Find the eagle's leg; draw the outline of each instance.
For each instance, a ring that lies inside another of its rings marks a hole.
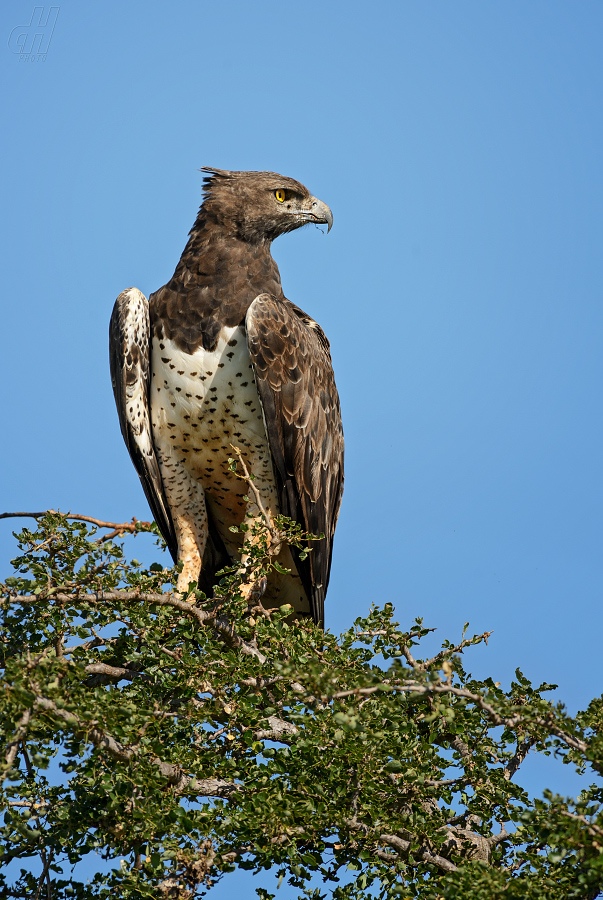
[[[163,484],[171,513],[178,545],[178,562],[183,562],[183,568],[178,577],[177,590],[182,593],[186,593],[191,583],[197,583],[201,569],[202,560],[208,537],[208,517],[204,490],[200,483],[191,478],[180,461],[159,450],[158,454]]]
[[[205,528],[200,518],[200,509],[198,508],[193,511],[184,511],[172,516],[178,543],[178,561],[183,563],[183,567],[178,577],[177,586],[178,591],[184,593],[188,590],[190,584],[198,581],[201,569],[201,564],[208,533],[207,518],[205,514]]]

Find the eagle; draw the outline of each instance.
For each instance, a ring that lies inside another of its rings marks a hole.
[[[227,465],[237,447],[268,514],[289,516],[308,533],[322,536],[307,553],[286,546],[280,550],[278,571],[270,572],[261,602],[268,608],[290,604],[298,617],[309,616],[319,625],[324,626],[324,603],[330,575],[333,539],[342,496],[344,477],[344,445],[340,406],[327,337],[314,319],[284,296],[279,270],[271,254],[271,243],[280,235],[311,223],[333,226],[332,210],[298,181],[272,172],[231,171],[204,167],[203,201],[172,279],[147,299],[136,287],[121,292],[115,303],[110,324],[110,371],[122,434],[154,517],[174,561],[183,563],[176,587],[184,593],[192,582],[207,592],[215,582],[216,572],[239,557],[244,534],[236,527],[260,518],[259,504]]]

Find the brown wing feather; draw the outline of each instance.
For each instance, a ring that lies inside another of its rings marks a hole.
[[[116,300],[110,322],[110,362],[111,378],[122,434],[131,458],[139,477],[154,518],[167,544],[175,562],[177,558],[177,541],[171,516],[164,490],[152,436],[149,396],[150,378],[150,332],[148,303],[146,297],[135,288],[129,288],[121,293]]]
[[[281,511],[313,534],[324,534],[324,540],[312,543],[312,550],[306,560],[296,559],[300,576],[309,597],[314,620],[322,624],[324,617],[324,601],[329,580],[333,538],[343,490],[343,468],[344,446],[340,407],[327,339],[317,324],[294,304],[263,292],[254,300],[247,313],[246,321],[249,349],[263,406],[267,432],[280,491]]]

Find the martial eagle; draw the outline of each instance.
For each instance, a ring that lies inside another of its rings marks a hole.
[[[343,490],[343,436],[340,408],[327,338],[317,322],[284,297],[279,271],[270,253],[272,240],[307,223],[332,225],[332,211],[297,181],[271,172],[236,172],[204,167],[204,199],[172,279],[147,299],[136,287],[123,291],[116,300],[110,324],[110,358],[112,382],[122,433],[155,519],[174,560],[184,563],[177,587],[182,591],[197,580],[206,590],[218,568],[236,558],[243,538],[229,529],[260,514],[247,486],[227,470],[233,445],[239,448],[269,513],[288,515],[311,534],[324,534],[305,559],[285,548],[278,559],[291,574],[272,573],[262,601],[268,606],[291,604],[298,615],[309,615],[322,625],[331,563],[333,538]]]

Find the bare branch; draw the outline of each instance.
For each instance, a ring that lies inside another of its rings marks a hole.
[[[354,635],[356,637],[364,637],[385,636],[390,632],[386,629],[378,629],[374,630],[356,631]]]
[[[270,677],[256,677],[241,679],[239,684],[242,684],[259,689],[262,689],[284,681],[284,676],[272,676]]]
[[[46,892],[48,900],[51,898],[51,892],[49,874],[49,868],[52,862],[53,858],[52,852],[47,854],[43,848],[40,853],[43,864],[43,870],[39,880],[35,898],[35,900],[39,900],[39,899],[43,884],[46,882],[47,890]]]
[[[267,657],[263,654],[252,644],[243,640],[238,634],[233,626],[225,616],[213,618],[213,625],[221,634],[226,643],[246,655],[253,656],[263,665],[267,660]]]
[[[439,780],[425,779],[425,784],[431,787],[438,788],[455,785],[466,785],[470,781],[466,776],[458,776],[460,777]]]
[[[32,801],[8,801],[8,807],[21,807],[31,809],[38,809],[43,808],[50,805],[48,801],[40,801],[36,802]]]
[[[329,696],[329,700],[342,699],[351,696],[368,696],[383,689],[381,684],[368,688],[356,688],[337,692]]]
[[[104,521],[93,517],[70,513],[66,514],[62,514],[57,510],[50,509],[45,511],[35,512],[10,512],[0,513],[0,519],[9,518],[26,517],[38,519],[48,515],[60,515],[69,520],[75,520],[89,523],[101,528],[109,528],[113,530],[113,534],[103,536],[102,541],[107,540],[114,536],[127,532],[135,534],[138,530],[137,525],[146,528],[151,528],[153,523],[148,521],[138,520],[133,517],[131,522],[117,523]]]
[[[449,860],[432,852],[428,847],[422,846],[411,852],[411,840],[406,840],[398,835],[388,834],[380,834],[379,839],[394,849],[398,855],[405,857],[410,857],[416,861],[428,863],[436,866],[447,872],[451,872],[456,871],[457,867]],[[345,821],[345,824],[353,831],[359,831],[366,837],[370,837],[371,831],[365,824],[359,821],[355,818]],[[414,836],[410,832],[405,832],[412,840]]]
[[[490,847],[492,848],[496,846],[503,841],[509,838],[509,835],[507,831],[503,822],[500,822],[501,829],[498,835],[493,835],[487,839]]]
[[[421,665],[416,661],[414,657],[411,653],[409,648],[405,644],[401,648],[403,654],[405,658],[411,667],[421,671],[422,669]]]

